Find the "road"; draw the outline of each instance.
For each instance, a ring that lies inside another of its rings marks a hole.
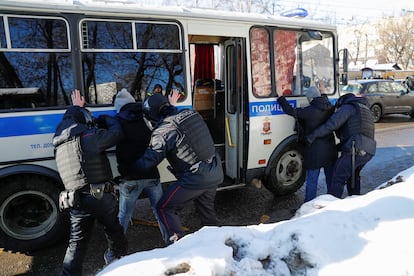
[[[376,124],[377,153],[361,172],[362,192],[366,193],[392,178],[400,172],[414,165],[414,120],[406,116],[390,116]],[[289,219],[293,214],[291,210],[298,208],[304,199],[304,186],[293,195],[276,198],[264,188],[260,189],[249,187],[244,189],[219,192],[216,199],[217,214],[221,225],[237,226],[257,224],[261,222],[269,223]],[[64,242],[53,247],[36,252],[26,253],[13,253],[0,251],[0,275],[59,275],[66,246]],[[127,234],[129,242],[129,253],[157,248],[163,246],[160,233],[156,227],[148,225],[139,224],[130,226]],[[104,234],[100,226],[96,224],[84,264],[84,275],[94,275],[104,264],[102,255],[105,249]],[[199,229],[199,221],[193,205],[189,205],[182,214],[183,223],[191,233]],[[135,212],[134,217],[154,221],[147,199],[139,201],[139,209]],[[318,195],[326,192],[324,185],[319,185]]]

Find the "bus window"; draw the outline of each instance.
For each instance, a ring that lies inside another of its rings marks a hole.
[[[276,30],[273,32],[274,50],[274,65],[275,75],[276,93],[286,96],[291,96],[295,90],[294,88],[295,81],[294,74],[294,70],[296,58],[296,36],[295,32],[282,30]]]
[[[69,50],[68,25],[63,19],[48,17],[43,17],[3,16],[0,26],[1,42],[0,62],[1,66],[0,75],[0,88],[4,91],[11,91],[7,89],[21,88],[20,92],[25,91],[25,93],[15,93],[13,96],[9,93],[2,93],[0,105],[2,109],[15,108],[26,108],[47,107],[70,104],[67,94],[73,87],[73,77]],[[23,88],[31,88],[36,87],[43,92],[44,102],[40,104],[26,105],[21,105],[22,101],[16,98],[28,97],[28,95]],[[8,24],[8,36],[5,35],[6,30],[3,26]],[[10,99],[15,96],[16,99]]]
[[[89,19],[82,21],[83,38],[82,59],[84,73],[85,87],[92,104],[107,104],[112,102],[113,95],[122,88],[126,88],[134,96],[142,101],[156,83],[160,83],[167,92],[176,87],[185,93],[185,85],[183,65],[183,57],[180,40],[181,36],[179,26],[174,23],[163,23],[124,21],[96,20]],[[183,101],[186,97],[182,97],[179,101]]]
[[[272,91],[271,87],[270,68],[270,56],[269,39],[269,35],[267,31],[263,28],[252,28],[251,33],[251,56],[252,68],[253,88],[253,92],[256,97],[266,97],[270,96]]]
[[[323,81],[327,90],[321,92],[328,94],[332,94],[335,88],[334,85],[334,54],[333,35],[328,32],[317,32],[309,30],[297,30],[274,28],[271,33],[269,27],[255,27],[250,30],[251,40],[252,74],[253,82],[253,92],[256,97],[269,97],[277,95],[294,96],[299,96],[303,95],[307,88],[312,85],[318,86],[321,81]],[[270,60],[273,55],[273,68],[270,67],[271,63]],[[273,44],[270,48],[269,38],[272,38]]]

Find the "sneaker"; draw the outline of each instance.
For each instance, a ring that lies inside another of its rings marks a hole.
[[[114,261],[115,260],[120,259],[114,255],[113,251],[108,248],[105,252],[104,255],[105,264],[107,265]]]
[[[172,236],[171,235],[169,239],[170,243],[170,244],[175,243],[177,241],[178,241],[179,238],[177,234],[175,232]]]

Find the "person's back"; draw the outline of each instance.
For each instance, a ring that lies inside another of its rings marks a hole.
[[[190,201],[195,201],[202,225],[217,225],[217,220],[214,208],[214,201],[218,185],[222,182],[224,177],[220,158],[216,152],[212,138],[206,125],[202,118],[196,111],[190,110],[179,111],[168,103],[165,97],[154,95],[144,102],[144,114],[148,120],[153,121],[155,128],[152,134],[150,145],[143,156],[134,163],[132,169],[144,170],[156,166],[166,157],[169,162],[173,173],[177,181],[169,187],[160,200],[157,206],[157,211],[169,234],[170,240],[172,242],[184,236],[184,231],[176,211]]]
[[[124,138],[116,145],[116,156],[118,165],[118,169],[121,174],[119,208],[119,219],[125,233],[131,220],[135,204],[143,191],[149,198],[154,215],[158,222],[163,241],[167,243],[168,239],[164,226],[158,217],[156,210],[156,205],[161,197],[163,192],[159,172],[156,166],[144,171],[130,169],[131,164],[138,158],[142,156],[149,144],[151,136],[151,131],[147,126],[144,120],[142,110],[142,102],[135,102],[135,100],[129,92],[123,89],[115,96],[114,104],[117,111],[116,117],[121,124],[124,134]]]
[[[376,151],[376,143],[374,138],[375,134],[375,124],[370,110],[369,109],[367,100],[362,97],[356,97],[352,94],[346,94],[339,99],[337,105],[338,111],[336,112],[338,116],[342,115],[342,118],[346,118],[342,125],[336,128],[335,132],[341,143],[341,152],[352,152],[352,141],[355,141],[355,147],[359,150],[364,150],[370,154],[374,155]]]
[[[189,188],[216,186],[223,181],[223,176],[220,162],[214,162],[214,167],[211,162],[216,153],[213,140],[207,127],[201,116],[195,110],[183,110],[174,115],[166,117],[154,131],[154,136],[164,137],[167,144],[168,151],[166,157],[172,167],[174,174],[178,175],[181,183]],[[206,167],[206,170],[201,173],[193,174],[194,166]]]
[[[326,184],[328,188],[331,182],[333,166],[338,156],[334,134],[330,133],[326,135],[319,137],[311,144],[305,146],[304,151],[304,167],[306,170],[306,181],[305,202],[311,200],[316,197],[317,191],[317,187],[320,169],[324,168]],[[326,95],[321,95],[317,87],[311,86],[305,94],[309,98],[310,104],[303,108],[292,108],[283,96],[278,97],[278,101],[286,113],[296,118],[299,126],[303,128],[303,133],[298,133],[300,141],[305,144],[304,137],[311,133],[316,128],[323,124],[332,114],[334,109]]]
[[[135,103],[129,103],[123,106],[120,111],[116,116],[121,125],[125,137],[116,145],[116,157],[118,166],[123,173],[121,176],[126,179],[138,179],[159,178],[160,176],[157,168],[153,168],[143,172],[128,169],[131,163],[141,156],[142,156],[149,144],[152,132],[147,126],[143,118],[142,109],[142,102],[137,102]]]
[[[316,129],[305,138],[309,145],[319,137],[335,132],[340,141],[339,150],[341,154],[335,165],[331,188],[327,192],[341,199],[344,185],[347,185],[349,195],[356,195],[360,194],[360,172],[367,162],[372,159],[376,151],[375,130],[375,124],[366,99],[362,97],[357,97],[350,92],[340,97],[337,102],[337,108],[334,114],[328,120],[328,121]]]
[[[329,99],[325,96],[320,96],[312,99],[309,105],[303,108],[296,108],[294,114],[291,114],[300,122],[298,122],[303,129],[303,135],[306,136],[329,119],[329,117],[334,113],[334,107],[330,104]],[[314,169],[321,168],[332,164],[336,161],[337,153],[335,139],[333,132],[317,139],[309,146],[305,147],[304,166],[305,168]],[[279,102],[283,101],[283,96],[278,99]],[[304,137],[299,137],[300,141],[303,141]],[[284,110],[287,108],[282,106]]]

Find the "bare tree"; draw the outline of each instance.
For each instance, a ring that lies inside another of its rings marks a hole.
[[[382,42],[383,48],[378,50],[378,58],[388,63],[398,63],[405,69],[406,69],[413,64],[414,52],[414,45],[413,41],[414,33],[414,14],[411,13],[401,17],[389,18],[389,20],[384,20],[378,25],[377,29],[380,41]]]
[[[355,66],[356,64],[357,66],[357,62],[359,58],[360,52],[361,43],[362,33],[358,30],[354,30],[355,38],[356,38],[355,43],[355,55],[352,60]]]

